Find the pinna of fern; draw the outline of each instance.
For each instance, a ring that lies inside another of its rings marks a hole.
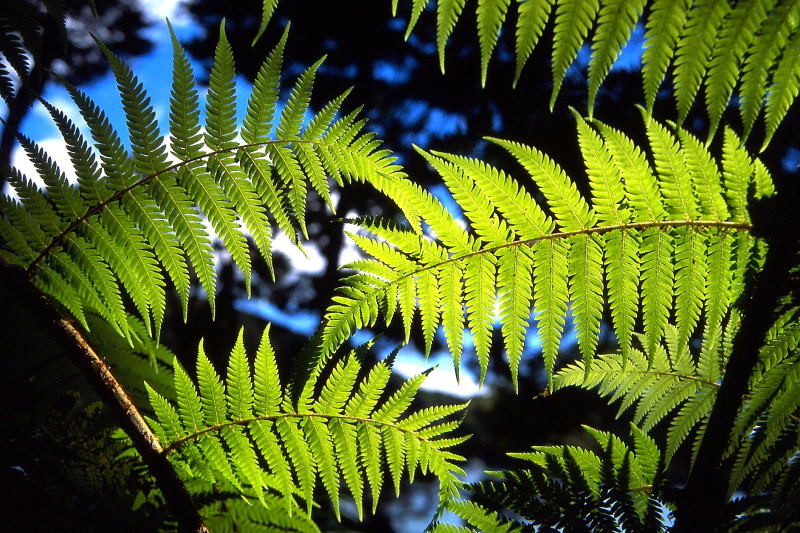
[[[758,257],[747,211],[748,199],[773,193],[769,173],[759,159],[751,159],[732,130],[726,130],[720,166],[701,142],[685,130],[672,131],[655,121],[645,119],[653,162],[625,134],[596,121],[594,127],[578,116],[578,133],[592,196],[590,204],[556,162],[534,148],[510,141],[488,139],[505,149],[521,163],[546,201],[540,205],[523,185],[504,172],[474,158],[419,150],[441,177],[469,221],[465,226],[434,197],[419,187],[411,187],[409,201],[431,230],[428,235],[379,220],[355,221],[367,234],[352,234],[353,241],[371,257],[345,266],[351,273],[343,281],[326,316],[322,349],[332,351],[357,328],[373,326],[382,314],[388,324],[399,314],[408,338],[418,308],[427,353],[440,324],[458,369],[465,323],[473,335],[482,380],[488,364],[493,326],[499,314],[505,348],[515,383],[533,306],[548,376],[552,375],[570,301],[580,350],[588,370],[597,345],[600,320],[607,302],[623,354],[630,352],[634,328],[643,323],[646,353],[653,354],[673,314],[681,343],[692,337],[704,316],[708,335],[715,336],[728,308],[741,291],[749,262]]]
[[[416,472],[435,474],[438,479],[442,499],[456,494],[463,471],[457,464],[464,459],[448,449],[468,439],[449,435],[461,424],[451,416],[466,408],[466,404],[437,406],[409,412],[409,407],[428,372],[412,377],[391,394],[386,391],[393,361],[380,361],[366,370],[357,351],[333,363],[321,359],[309,366],[310,371],[297,373],[291,383],[283,386],[266,327],[251,370],[241,334],[232,351],[223,383],[200,346],[196,367],[197,385],[176,361],[174,367],[174,404],[149,387],[150,401],[156,416],[152,424],[167,454],[185,478],[229,485],[251,500],[267,505],[270,497],[279,496],[290,513],[298,498],[306,503],[306,512],[310,514],[315,486],[321,482],[338,518],[342,486],[348,488],[361,518],[365,493],[370,493],[374,510],[383,487],[384,474],[388,471],[397,494],[404,474],[413,481]]]
[[[461,518],[467,525],[458,527],[441,519],[435,521],[429,529],[434,532],[513,531],[556,531],[649,532],[665,530],[661,517],[661,503],[657,499],[663,464],[660,451],[653,440],[632,424],[633,449],[615,435],[584,426],[596,441],[599,449],[597,453],[585,448],[570,446],[535,446],[533,452],[508,454],[531,463],[528,468],[486,473],[495,478],[465,486],[470,498],[445,501],[442,508]],[[515,518],[507,518],[509,511]]]
[[[190,272],[194,272],[214,309],[216,274],[211,236],[203,223],[206,219],[243,273],[249,291],[251,272],[248,234],[270,267],[273,225],[300,246],[300,235],[305,235],[305,204],[309,187],[330,205],[330,181],[366,180],[392,197],[405,186],[404,174],[373,134],[364,131],[365,120],[355,112],[339,116],[347,91],[324,106],[305,124],[318,61],[301,74],[278,116],[282,56],[289,28],[264,62],[256,78],[242,125],[237,125],[233,54],[222,27],[210,74],[204,126],[200,121],[200,100],[187,55],[173,34],[173,66],[168,138],[161,135],[154,110],[141,83],[126,64],[101,44],[119,88],[129,135],[130,152],[104,112],[87,95],[72,86],[67,88],[92,136],[88,141],[74,122],[62,112],[44,101],[64,140],[79,183],[72,185],[61,168],[34,142],[20,134],[19,140],[46,187],[43,191],[17,169],[7,170],[7,177],[18,198],[0,197],[0,235],[7,248],[1,252],[8,261],[22,266],[37,286],[62,304],[86,327],[86,309],[101,315],[122,334],[128,336],[125,296],[129,297],[150,332],[158,334],[165,312],[165,290],[168,281],[178,290],[185,317],[190,286]]]

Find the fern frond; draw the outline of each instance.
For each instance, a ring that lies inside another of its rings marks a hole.
[[[773,80],[766,98],[765,111],[766,133],[764,142],[762,146],[762,151],[766,148],[785,114],[800,91],[800,32],[796,32],[787,45],[773,75]]]
[[[310,511],[315,485],[321,482],[338,515],[341,487],[345,486],[353,497],[361,517],[365,488],[369,487],[374,506],[381,492],[384,472],[390,471],[397,491],[402,475],[416,471],[435,473],[444,495],[451,493],[459,483],[455,475],[462,473],[456,462],[463,460],[448,449],[466,439],[449,437],[459,422],[442,422],[446,418],[462,410],[466,405],[440,406],[413,412],[408,409],[428,372],[415,376],[386,399],[384,390],[392,367],[386,362],[378,362],[363,379],[360,360],[354,353],[337,362],[323,381],[321,372],[311,372],[308,382],[291,384],[293,388],[311,391],[312,397],[293,402],[281,382],[267,328],[260,343],[252,371],[241,333],[231,353],[225,379],[221,380],[201,348],[197,359],[197,386],[176,361],[174,367],[176,403],[168,402],[151,388],[149,392],[166,455],[193,475],[212,482],[217,480],[232,484],[245,495],[252,494],[264,505],[279,495],[290,514],[298,497],[306,502]],[[405,456],[412,442],[420,458],[406,466]]]
[[[768,78],[771,67],[785,47],[792,33],[797,26],[800,13],[800,5],[793,2],[783,2],[770,15],[764,23],[754,40],[749,54],[745,59],[741,81],[740,96],[740,113],[744,129],[744,138],[748,137],[757,117],[761,110],[768,88]]]
[[[50,104],[45,104],[61,134],[78,178],[77,186],[69,184],[56,163],[36,144],[25,138],[23,143],[47,189],[43,193],[13,169],[9,181],[21,199],[26,215],[3,209],[2,239],[10,248],[8,257],[26,269],[30,278],[84,322],[86,309],[102,315],[126,336],[123,302],[128,295],[149,330],[157,337],[166,311],[167,283],[176,288],[186,317],[192,271],[206,292],[213,315],[216,279],[213,245],[203,220],[207,220],[242,272],[249,292],[251,267],[246,235],[250,235],[270,266],[273,223],[299,245],[298,233],[305,233],[305,200],[310,187],[329,203],[329,177],[341,184],[350,180],[367,181],[403,206],[410,221],[418,218],[406,191],[410,186],[400,168],[372,133],[363,133],[364,123],[355,113],[338,117],[346,92],[321,108],[305,126],[317,62],[300,76],[279,119],[276,115],[286,31],[259,71],[242,125],[237,124],[233,54],[222,27],[209,79],[205,125],[200,122],[200,104],[191,63],[172,32],[173,68],[169,118],[169,137],[163,137],[145,89],[131,69],[100,42],[117,82],[127,126],[130,152],[102,109],[75,87],[66,88],[88,127],[92,140],[85,139],[73,122]],[[22,217],[19,233],[10,220]],[[66,280],[79,290],[68,289]]]
[[[750,393],[736,419],[732,433],[728,454],[736,456],[728,490],[732,492],[746,481],[748,486],[756,486],[761,490],[771,482],[776,472],[784,468],[788,459],[796,452],[800,438],[798,431],[797,417],[800,412],[800,395],[797,390],[800,379],[800,323],[797,318],[797,309],[791,309],[779,317],[768,334],[766,341],[759,354],[759,363],[753,374],[748,388]]]
[[[631,349],[627,355],[620,353],[599,356],[588,371],[582,362],[576,362],[561,369],[553,376],[553,390],[574,386],[585,388],[597,388],[598,393],[613,402],[619,402],[618,416],[635,405],[634,424],[647,431],[666,418],[670,413],[675,412],[667,434],[666,457],[669,461],[694,428],[708,417],[720,383],[710,380],[718,377],[704,374],[692,360],[685,340],[681,339],[679,329],[670,325],[666,329],[669,351],[658,345],[652,355],[648,356],[636,349]],[[724,360],[727,356],[718,344],[714,356]]]
[[[330,354],[356,329],[373,326],[381,316],[390,324],[398,307],[406,333],[412,325],[415,307],[420,308],[427,340],[441,323],[458,369],[464,323],[473,333],[481,374],[486,370],[495,314],[498,310],[507,355],[514,379],[524,347],[524,332],[533,303],[548,376],[552,374],[570,303],[587,372],[596,349],[600,318],[607,293],[615,330],[625,353],[630,350],[633,331],[640,318],[644,324],[646,353],[653,354],[668,326],[674,301],[680,339],[686,343],[705,317],[713,337],[740,285],[753,244],[745,204],[754,170],[760,163],[748,156],[737,139],[729,132],[723,152],[722,169],[698,140],[681,129],[675,134],[651,120],[647,130],[656,165],[652,168],[643,151],[623,134],[598,123],[599,132],[579,118],[578,128],[592,195],[591,204],[557,164],[536,149],[514,142],[491,139],[518,159],[546,199],[540,205],[506,173],[475,159],[437,152],[422,154],[441,176],[470,224],[465,228],[430,194],[412,186],[408,200],[429,226],[431,234],[391,229],[385,224],[368,221],[360,226],[374,237],[353,236],[354,243],[374,258],[345,266],[353,273],[344,279],[326,316],[322,340],[323,353]],[[732,231],[748,238],[730,236]],[[438,290],[431,290],[435,278]]]
[[[463,519],[470,527],[457,528],[442,521],[433,522],[432,531],[473,531],[472,526],[480,531],[518,531],[533,527],[545,530],[562,529],[573,531],[652,531],[653,516],[657,515],[660,504],[651,494],[656,492],[657,477],[660,473],[661,453],[653,440],[633,426],[634,447],[630,447],[615,435],[584,427],[594,438],[601,449],[599,454],[572,446],[535,446],[533,452],[508,454],[531,464],[529,468],[488,473],[500,479],[471,484],[465,488],[471,493],[469,500],[461,499],[444,502],[443,508]],[[517,520],[504,518],[511,511]]]
[[[553,50],[551,56],[553,91],[549,102],[552,109],[570,66],[593,28],[587,75],[588,113],[591,117],[598,91],[623,47],[630,42],[633,29],[641,22],[645,30],[642,63],[643,88],[647,116],[651,115],[662,82],[670,75],[674,81],[679,123],[684,121],[695,101],[701,85],[705,85],[705,102],[710,124],[709,139],[713,136],[737,86],[741,81],[740,106],[746,139],[761,109],[766,108],[766,146],[798,93],[796,36],[798,31],[797,3],[791,0],[711,0],[700,2],[689,0],[520,0],[515,21],[515,70],[513,85],[517,85],[522,71],[542,36],[553,12]],[[476,23],[480,53],[481,83],[485,86],[488,64],[506,18],[514,18],[507,0],[478,0]],[[436,37],[440,66],[443,73],[446,42],[463,14],[465,0],[436,0]],[[407,39],[429,1],[411,0],[411,14],[406,33]],[[395,9],[398,0],[391,0]]]

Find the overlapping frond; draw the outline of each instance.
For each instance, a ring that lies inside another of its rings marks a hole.
[[[165,314],[166,285],[175,286],[186,314],[191,272],[197,277],[214,309],[216,277],[211,228],[243,273],[249,290],[251,272],[248,234],[271,268],[272,227],[277,227],[297,244],[305,233],[305,201],[311,189],[330,205],[330,181],[369,181],[379,190],[397,198],[407,185],[400,169],[355,112],[340,116],[344,93],[312,114],[309,106],[317,62],[298,78],[281,113],[277,114],[283,51],[289,28],[257,74],[243,123],[237,124],[233,54],[222,29],[210,75],[205,124],[201,124],[199,95],[187,55],[173,34],[173,68],[168,137],[163,135],[143,85],[125,63],[101,44],[116,79],[128,130],[127,144],[104,112],[79,89],[67,87],[91,134],[87,140],[74,122],[59,110],[45,103],[64,140],[78,183],[70,183],[59,163],[24,135],[18,139],[45,185],[44,191],[14,168],[4,171],[19,200],[3,197],[0,235],[9,248],[2,252],[8,260],[23,267],[38,286],[63,304],[85,327],[87,310],[101,315],[123,335],[129,335],[126,302],[128,296],[149,330],[157,335]]]
[[[634,409],[633,420],[635,425],[645,431],[649,431],[663,420],[670,418],[665,454],[668,463],[695,427],[705,425],[716,397],[723,368],[728,356],[722,344],[706,337],[697,362],[686,343],[679,339],[679,330],[670,324],[666,330],[666,347],[658,345],[650,358],[637,349],[631,349],[626,356],[621,353],[606,354],[597,357],[590,369],[586,369],[582,362],[576,362],[563,368],[556,373],[553,379],[553,390],[574,386],[590,389],[596,388],[600,395],[619,404],[618,416],[630,409]],[[735,333],[735,321],[728,326],[725,334],[729,337]],[[696,444],[702,434],[702,428],[695,438]]]
[[[407,332],[419,307],[427,340],[441,324],[458,367],[464,325],[470,328],[483,375],[487,367],[494,324],[499,320],[514,380],[524,348],[524,341],[533,306],[548,374],[553,370],[570,304],[587,373],[597,345],[600,319],[607,301],[610,307],[613,325],[624,354],[630,351],[634,327],[642,322],[647,352],[653,354],[671,318],[676,318],[680,343],[695,335],[702,315],[711,334],[717,331],[727,309],[742,289],[745,262],[755,242],[748,230],[747,199],[760,162],[749,157],[734,134],[728,130],[721,167],[695,137],[683,130],[673,132],[651,120],[646,127],[655,164],[624,134],[597,122],[595,129],[578,117],[579,137],[591,188],[591,204],[556,163],[534,148],[508,141],[489,139],[504,148],[522,164],[545,199],[541,204],[519,183],[500,170],[475,159],[437,152],[420,152],[439,173],[468,220],[458,221],[437,199],[419,188],[411,188],[408,200],[430,228],[429,235],[367,219],[359,224],[368,233],[353,239],[372,259],[353,263],[326,316],[322,349],[330,353],[356,329],[373,326],[382,315],[388,323],[399,316]]]
[[[488,473],[501,479],[469,484],[470,499],[445,502],[444,508],[462,519],[470,526],[454,526],[445,522],[434,522],[431,531],[526,531],[533,527],[545,530],[651,532],[665,529],[660,517],[660,504],[654,495],[662,467],[661,453],[655,442],[642,431],[632,425],[633,448],[614,435],[585,427],[601,447],[598,454],[584,448],[568,446],[535,446],[533,452],[508,454],[532,463],[529,468]],[[505,517],[509,511],[518,519],[512,520]]]
[[[370,493],[374,512],[387,472],[397,493],[404,475],[413,479],[415,472],[432,473],[438,478],[442,498],[456,493],[463,470],[456,464],[463,459],[449,449],[468,438],[451,436],[461,421],[451,418],[467,404],[436,406],[412,412],[409,407],[428,372],[412,377],[391,394],[386,390],[392,364],[384,360],[366,370],[355,352],[329,367],[317,366],[304,382],[283,385],[266,329],[253,364],[253,371],[240,335],[230,357],[224,382],[220,379],[201,347],[197,359],[196,384],[176,361],[174,368],[175,404],[150,388],[150,401],[156,416],[153,425],[167,453],[185,476],[226,483],[266,506],[271,497],[281,496],[290,512],[297,499],[304,501],[310,514],[315,486],[322,484],[338,516],[342,488],[349,490],[361,517],[365,493]],[[296,397],[287,390],[299,391]]]
[[[765,344],[759,354],[759,363],[751,378],[748,396],[735,422],[728,453],[735,456],[734,466],[731,476],[729,489],[731,493],[744,484],[757,493],[762,491],[787,469],[791,461],[795,461],[797,452],[800,447],[800,339],[800,309],[793,308],[783,314],[772,327]]]
[[[485,85],[487,69],[508,14],[516,11],[515,34],[516,65],[515,84],[550,19],[554,25],[552,61],[553,79],[552,106],[556,99],[568,68],[575,60],[582,45],[591,42],[591,54],[588,66],[588,112],[590,116],[599,88],[639,23],[645,27],[642,73],[647,113],[652,110],[660,86],[668,73],[674,76],[679,122],[684,120],[703,85],[712,136],[740,81],[741,113],[747,137],[759,113],[765,108],[766,146],[797,95],[800,86],[798,38],[798,4],[793,0],[523,0],[510,10],[508,0],[480,0],[475,2],[482,80]],[[437,0],[437,40],[440,62],[443,71],[446,42],[466,9],[464,0]],[[427,1],[414,0],[409,32],[417,22]],[[393,14],[398,2],[393,0]]]

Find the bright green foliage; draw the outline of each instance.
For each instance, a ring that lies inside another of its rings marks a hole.
[[[522,164],[546,201],[540,206],[524,188],[505,173],[476,159],[436,152],[420,152],[438,172],[464,213],[468,223],[464,228],[435,198],[418,188],[411,188],[409,202],[431,228],[430,236],[369,219],[359,223],[369,235],[353,237],[357,245],[374,258],[353,263],[326,316],[322,348],[329,354],[356,329],[374,326],[381,314],[388,323],[399,314],[407,332],[419,307],[428,344],[436,326],[442,325],[458,368],[464,323],[471,329],[483,377],[487,366],[494,322],[500,318],[506,351],[515,380],[533,305],[548,373],[552,374],[570,302],[587,373],[597,345],[600,320],[606,300],[610,304],[612,321],[624,354],[630,351],[635,323],[643,320],[647,352],[653,354],[674,312],[682,344],[695,334],[702,315],[706,317],[711,332],[716,332],[727,308],[741,292],[743,271],[737,265],[749,258],[754,240],[748,231],[747,198],[759,164],[747,155],[735,135],[728,129],[721,168],[697,139],[683,129],[676,132],[648,119],[647,131],[655,166],[627,136],[598,122],[594,128],[578,117],[579,139],[591,187],[591,205],[556,163],[534,148],[508,141],[489,139],[509,151]],[[754,189],[769,190],[767,183]]]
[[[464,459],[448,450],[468,438],[446,435],[458,427],[459,420],[443,420],[464,409],[466,404],[429,407],[418,411],[407,410],[428,372],[412,377],[391,394],[386,391],[392,363],[383,360],[366,371],[355,352],[326,367],[322,360],[302,381],[283,385],[266,329],[251,368],[241,334],[230,356],[224,383],[200,347],[197,361],[196,384],[176,361],[174,365],[174,404],[149,387],[150,401],[156,416],[152,424],[165,450],[186,477],[230,485],[247,497],[267,506],[277,495],[284,499],[283,508],[292,513],[298,498],[304,501],[310,514],[315,488],[321,482],[338,516],[341,487],[347,488],[361,516],[365,491],[370,493],[374,510],[381,492],[385,472],[389,472],[396,494],[405,473],[413,480],[414,472],[431,473],[438,477],[442,498],[455,494],[463,471],[456,463]]]
[[[174,285],[186,314],[192,270],[207,294],[213,313],[216,279],[212,240],[203,222],[205,217],[243,273],[249,290],[251,266],[246,234],[251,236],[270,267],[273,224],[299,244],[298,232],[305,234],[305,200],[310,188],[330,204],[329,181],[368,181],[391,196],[408,187],[402,172],[372,133],[363,133],[364,122],[353,113],[339,117],[345,93],[320,109],[304,127],[317,63],[300,75],[280,116],[276,116],[286,32],[257,75],[243,125],[237,125],[233,54],[222,30],[210,76],[204,135],[200,121],[200,103],[189,59],[173,34],[173,69],[168,138],[161,135],[154,110],[143,87],[129,67],[101,44],[117,81],[129,132],[130,152],[101,109],[78,89],[67,87],[91,133],[90,142],[64,113],[44,103],[64,138],[79,183],[70,185],[63,171],[38,145],[21,135],[19,139],[46,186],[42,191],[16,169],[9,170],[8,179],[21,201],[3,197],[0,234],[10,249],[2,251],[7,260],[25,268],[38,287],[61,302],[86,327],[86,311],[99,314],[124,336],[131,335],[122,297],[129,296],[149,331],[158,333],[165,314],[166,284]]]
[[[759,364],[751,378],[750,393],[741,410],[734,426],[729,453],[737,453],[730,482],[730,493],[743,486],[756,492],[761,492],[785,470],[788,462],[794,458],[800,439],[797,420],[800,413],[800,309],[794,308],[783,313],[773,326],[759,355]]]
[[[599,394],[619,404],[618,416],[634,407],[633,423],[645,431],[649,431],[675,411],[667,435],[666,457],[668,462],[697,425],[704,426],[714,402],[721,378],[720,370],[726,362],[728,354],[723,352],[719,344],[706,340],[696,363],[686,343],[678,341],[678,329],[670,325],[666,331],[666,349],[659,344],[650,358],[637,349],[631,349],[626,356],[620,353],[599,355],[587,372],[582,362],[576,362],[558,371],[553,378],[553,389],[558,390],[567,387],[597,388]],[[727,336],[733,335],[734,331],[728,331]],[[702,430],[697,438],[702,437]]]
[[[762,108],[766,108],[766,146],[800,90],[799,5],[795,0],[521,0],[517,5],[515,41],[516,59],[515,84],[550,18],[554,21],[552,108],[568,68],[574,61],[581,46],[585,44],[592,28],[591,53],[588,70],[588,112],[590,117],[598,90],[637,25],[641,22],[645,27],[642,74],[647,111],[651,113],[660,84],[672,65],[680,123],[685,120],[705,79],[705,100],[711,124],[709,137],[713,135],[737,85],[741,79],[741,114],[747,135]],[[475,2],[480,49],[481,79],[485,85],[487,67],[509,10],[507,0],[481,0]],[[465,0],[437,0],[437,39],[440,61],[443,71],[445,44],[464,9]],[[414,0],[414,25],[428,1]]]
[[[467,486],[471,499],[445,501],[444,508],[461,518],[471,527],[461,527],[442,522],[433,523],[433,531],[526,531],[533,526],[543,530],[625,532],[651,532],[665,530],[660,518],[661,504],[650,494],[657,491],[662,464],[660,451],[653,440],[635,426],[631,426],[634,445],[632,449],[615,435],[584,427],[594,438],[601,449],[599,455],[584,448],[568,446],[536,446],[533,452],[508,454],[532,463],[530,468],[488,473],[501,479],[477,483]],[[498,514],[509,511],[523,520],[509,519]]]

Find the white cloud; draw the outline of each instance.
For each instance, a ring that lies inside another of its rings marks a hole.
[[[178,25],[183,23],[188,17],[182,5],[182,0],[139,0],[143,12],[146,17],[153,21],[163,22],[165,18],[169,18],[172,23]]]
[[[55,161],[70,182],[75,183],[77,179],[74,169],[70,161],[66,145],[62,139],[58,138],[48,138],[38,141],[39,146],[47,153],[49,157]],[[43,187],[43,183],[39,176],[37,171],[22,147],[16,146],[12,154],[11,163],[25,175],[39,185]]]

